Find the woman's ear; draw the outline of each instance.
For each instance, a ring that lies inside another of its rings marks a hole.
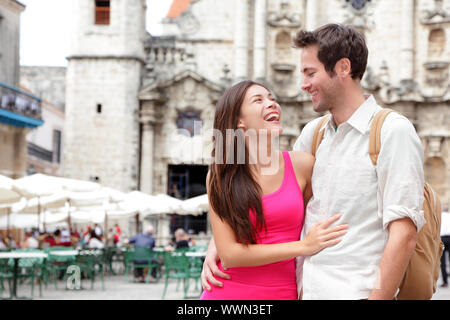
[[[245,131],[246,128],[244,122],[240,119],[239,119],[237,127],[239,129],[241,129]]]

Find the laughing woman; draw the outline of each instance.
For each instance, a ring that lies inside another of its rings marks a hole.
[[[214,160],[207,175],[207,188],[210,205],[210,218],[215,244],[220,261],[218,267],[222,272],[226,271],[230,279],[223,279],[223,286],[212,286],[211,290],[204,290],[201,299],[242,300],[254,299],[279,300],[297,299],[295,257],[312,255],[327,247],[339,243],[346,231],[347,225],[329,226],[340,218],[336,216],[314,226],[303,240],[299,240],[303,222],[305,205],[311,196],[310,180],[315,159],[307,153],[297,152],[277,151],[274,140],[282,134],[281,119],[281,108],[267,88],[261,84],[251,81],[243,81],[228,89],[217,104],[214,121],[214,143],[212,155]]]

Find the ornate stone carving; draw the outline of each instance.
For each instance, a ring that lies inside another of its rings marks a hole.
[[[448,81],[449,75],[448,70],[449,62],[428,62],[424,64],[424,67],[427,71],[425,77],[425,81],[427,85],[434,87],[438,87],[445,88],[445,85]]]
[[[365,89],[372,91],[376,91],[384,87],[388,87],[390,84],[390,78],[389,69],[386,61],[382,61],[382,64],[378,73],[375,73],[370,66],[367,67],[366,72],[362,80],[362,84]]]
[[[346,9],[344,15],[344,24],[350,24],[354,26],[361,31],[374,29],[375,23],[373,17],[373,11],[372,4],[377,0],[345,0],[343,4],[343,8]]]
[[[289,64],[277,63],[279,64],[273,64],[271,65],[273,70],[274,70],[272,78],[273,82],[277,85],[277,92],[283,96],[287,94],[287,90],[289,86],[289,85],[293,80],[293,74],[296,67],[295,65]]]
[[[431,24],[442,23],[446,23],[450,22],[450,13],[446,11],[443,7],[443,0],[435,0],[434,7],[434,9],[430,10],[425,10],[422,12],[423,16],[421,20],[422,24],[428,25]]]
[[[445,139],[445,137],[438,135],[436,136],[430,136],[422,137],[425,139],[426,143],[426,158],[438,157],[442,157],[443,155],[442,156],[443,143]]]
[[[300,13],[296,12],[291,12],[289,1],[283,0],[280,4],[280,8],[278,12],[269,12],[267,21],[270,26],[275,27],[280,27],[299,28],[301,25]]]
[[[176,21],[176,23],[179,29],[183,35],[187,35],[196,33],[200,27],[200,23],[199,21],[194,15],[190,9],[189,9],[185,11],[184,11]]]

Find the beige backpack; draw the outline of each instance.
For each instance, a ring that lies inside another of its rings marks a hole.
[[[399,291],[396,298],[399,300],[426,300],[431,299],[432,295],[436,292],[436,284],[439,276],[440,268],[440,261],[444,246],[441,240],[440,234],[441,222],[441,205],[437,194],[429,184],[425,182],[424,191],[424,197],[423,210],[426,223],[419,232],[416,243],[416,247],[412,255],[405,274],[399,287]],[[372,123],[369,140],[369,154],[374,166],[376,166],[378,156],[381,146],[381,129],[385,119],[389,113],[394,112],[392,109],[384,109],[377,113]],[[317,150],[323,138],[324,130],[320,130],[323,126],[331,117],[331,115],[327,115],[322,117],[314,132],[311,153],[315,156]]]

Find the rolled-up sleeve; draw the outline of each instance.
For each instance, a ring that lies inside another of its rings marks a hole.
[[[409,120],[402,116],[395,114],[391,114],[386,120],[381,132],[381,141],[382,145],[378,159],[377,167],[378,183],[378,200],[382,205],[380,206],[383,223],[385,230],[391,222],[399,219],[410,218],[416,226],[418,233],[426,222],[423,213],[422,208],[424,196],[424,179],[423,160],[424,156],[422,144],[413,126]]]

